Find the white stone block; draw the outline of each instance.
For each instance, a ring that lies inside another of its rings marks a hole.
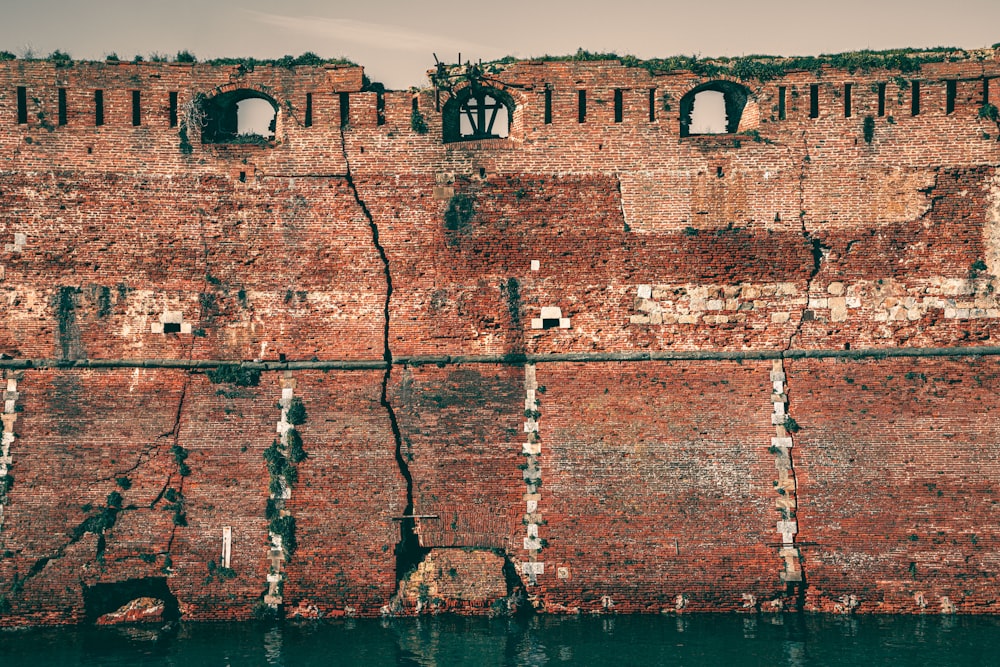
[[[160,334],[164,333],[164,326],[162,322],[151,322],[151,333],[156,334]]]
[[[797,533],[797,521],[777,521],[777,531],[783,534],[793,534],[793,535]]]
[[[782,402],[773,402],[774,410],[774,415],[785,415],[785,404]]]
[[[651,285],[639,285],[637,289],[637,294],[638,298],[643,299],[650,299],[652,295],[652,289]]]
[[[9,378],[7,381],[7,391],[16,391],[17,387],[17,380],[13,378]]]
[[[165,311],[161,316],[160,321],[163,323],[183,323],[183,313],[180,311]]]
[[[540,575],[544,574],[544,563],[540,562],[523,562],[521,565],[522,574],[529,575]]]
[[[793,446],[793,441],[791,437],[772,437],[771,440],[771,446],[778,447],[789,448]]]
[[[527,500],[526,503],[526,512],[530,514],[536,512],[538,507],[538,501],[534,500]]]
[[[772,382],[785,381],[786,377],[784,372],[779,370],[772,370],[770,373],[770,379]]]
[[[784,385],[783,381],[772,381],[772,385],[774,392],[781,394],[785,393],[784,392]]]
[[[780,425],[784,424],[785,420],[785,415],[781,414],[771,414],[772,425]]]
[[[539,271],[540,269],[540,261],[538,260],[531,260],[530,263],[530,270],[533,271]]]
[[[531,329],[539,329],[537,330],[543,329],[543,320],[540,318],[531,318]],[[648,318],[641,318],[644,319],[648,321]]]
[[[571,323],[570,318],[559,318],[559,328],[564,329],[571,329]]]
[[[541,319],[559,319],[562,317],[561,312],[561,308],[557,307],[541,307]]]
[[[537,421],[533,420],[527,420],[524,424],[524,432],[527,433],[533,432],[537,432],[539,429]]]
[[[534,443],[522,443],[522,453],[529,455],[539,455],[541,448],[541,443],[536,442]]]
[[[770,318],[772,322],[777,324],[784,323],[788,322],[790,318],[790,313],[786,312],[772,312]]]
[[[523,541],[523,548],[528,551],[537,550],[541,550],[541,543],[539,538],[525,537]]]
[[[180,334],[192,334],[192,323],[182,322],[180,325]]]
[[[537,524],[529,524],[526,526],[526,530],[528,537],[535,538],[539,538],[538,532],[538,528]]]

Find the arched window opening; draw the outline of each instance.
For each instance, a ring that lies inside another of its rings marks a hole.
[[[724,94],[718,91],[706,90],[696,94],[693,102],[689,130],[689,134],[697,135],[708,134],[727,134],[727,118]]]
[[[742,85],[727,81],[713,81],[701,85],[691,90],[681,99],[680,106],[681,117],[680,122],[680,136],[726,134],[739,131],[742,116],[750,95],[749,90]]]
[[[476,86],[465,89],[446,103],[443,112],[443,137],[446,142],[504,138],[509,137],[513,101],[507,94],[495,89]]]
[[[276,102],[266,95],[254,90],[239,90],[219,95],[203,102],[203,122],[202,137],[203,143],[264,143],[274,139],[278,106]]]

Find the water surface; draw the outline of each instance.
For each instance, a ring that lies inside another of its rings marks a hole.
[[[384,620],[350,619],[323,622],[271,624],[183,623],[166,632],[145,628],[50,628],[0,632],[0,663],[3,667],[63,665],[158,665],[182,667],[241,665],[441,665],[789,665],[1000,665],[1000,618],[955,616],[876,616],[852,617],[788,614],[691,614],[679,616],[628,616],[534,617],[523,619],[432,617]]]

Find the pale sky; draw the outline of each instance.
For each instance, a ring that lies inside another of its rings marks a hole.
[[[427,85],[425,71],[434,66],[433,52],[444,61],[490,59],[511,55],[523,58],[547,54],[564,55],[583,49],[649,58],[675,55],[730,56],[755,54],[806,55],[871,48],[954,46],[970,49],[1000,43],[1000,0],[753,0],[672,1],[606,0],[497,0],[493,1],[333,0],[157,0],[0,0],[0,48],[21,55],[29,48],[39,57],[59,49],[78,59],[100,59],[113,52],[123,59],[155,52],[172,56],[185,48],[201,59],[226,56],[272,58],[312,51],[323,57],[346,57],[364,66],[369,77],[393,89]]]

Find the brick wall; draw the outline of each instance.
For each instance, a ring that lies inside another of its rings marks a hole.
[[[836,611],[995,611],[992,448],[997,440],[996,324],[1000,317],[1000,185],[997,123],[979,114],[984,96],[1000,101],[1000,65],[991,51],[981,59],[925,64],[917,71],[790,71],[770,81],[742,81],[750,97],[737,134],[681,136],[681,100],[707,77],[603,62],[515,62],[494,75],[514,104],[509,138],[443,143],[445,93],[365,90],[361,67],[236,68],[197,64],[0,62],[0,362],[6,383],[2,461],[14,484],[0,498],[0,625],[86,621],[96,585],[165,578],[185,619],[248,618],[277,589],[287,612],[307,616],[414,612],[422,581],[443,590],[443,607],[479,614],[515,605],[522,585],[532,605],[551,612],[809,608]],[[295,519],[297,548],[284,560],[267,534],[271,473],[264,458],[294,394],[309,414],[299,430],[306,453],[282,512]],[[205,143],[186,110],[194,100],[242,91],[271,99],[277,107],[274,138],[261,144]],[[259,364],[259,385],[214,384],[204,372],[221,362]],[[411,524],[412,513],[418,552],[396,557]],[[223,528],[232,530],[231,572],[222,569]],[[792,540],[804,581],[789,576]],[[422,569],[395,570],[432,549]],[[96,90],[103,93],[104,124],[96,125]],[[411,127],[414,103],[429,131]],[[919,81],[920,112],[913,115],[913,80]],[[133,91],[139,91],[140,123],[133,125]],[[814,85],[819,114],[809,114]]]

